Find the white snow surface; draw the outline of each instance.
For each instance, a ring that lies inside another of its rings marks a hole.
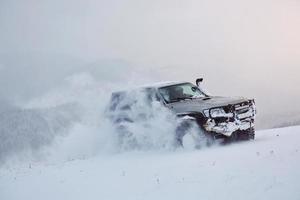
[[[0,167],[0,200],[65,200],[69,199],[76,200],[84,199],[89,200],[99,199],[108,200],[142,200],[195,199],[220,199],[224,200],[241,199],[265,199],[280,200],[284,199],[295,200],[300,199],[300,126],[277,129],[258,131],[255,141],[246,142],[224,146],[216,146],[199,150],[192,149],[182,149],[174,151],[140,151],[98,155],[92,157],[52,163],[43,161],[4,166]]]

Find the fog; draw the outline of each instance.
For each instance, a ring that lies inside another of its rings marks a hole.
[[[300,99],[299,89],[300,55],[300,2],[295,0],[276,0],[251,1],[189,0],[185,1],[163,0],[144,1],[132,0],[101,1],[95,0],[48,0],[44,1],[30,0],[0,0],[0,94],[2,101],[22,106],[32,99],[41,96],[62,85],[66,77],[79,73],[91,73],[102,85],[131,83],[129,84],[168,80],[180,80],[193,81],[197,77],[204,77],[206,86],[211,94],[255,97],[258,109],[258,127],[267,128],[299,120],[300,107],[298,103]]]

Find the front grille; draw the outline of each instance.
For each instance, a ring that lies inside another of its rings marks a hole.
[[[234,105],[235,113],[238,119],[240,120],[244,120],[252,117],[253,116],[252,109],[250,109],[251,105],[249,102],[244,102]]]
[[[214,120],[217,124],[227,122],[232,122],[236,120],[237,119],[244,122],[253,121],[254,119],[255,111],[253,107],[252,102],[248,101],[247,101],[236,104],[231,104],[222,107],[224,110],[226,114],[233,113],[233,117],[223,116],[214,117]]]

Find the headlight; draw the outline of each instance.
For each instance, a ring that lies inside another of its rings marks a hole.
[[[256,106],[255,101],[254,99],[250,100],[249,101],[249,102],[254,113],[254,115],[257,114]]]
[[[203,111],[204,115],[209,118],[209,116],[210,118],[209,109],[207,109]]]
[[[212,118],[220,117],[224,117],[226,114],[226,113],[223,108],[215,108],[210,110],[210,114]]]

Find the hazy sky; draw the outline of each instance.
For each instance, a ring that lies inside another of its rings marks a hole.
[[[149,1],[133,0],[22,0],[0,0],[0,66],[1,90],[19,90],[26,81],[29,89],[33,87],[32,80],[36,71],[41,78],[36,82],[37,86],[45,81],[57,80],[60,74],[73,66],[95,63],[105,60],[119,60],[120,69],[123,62],[134,66],[140,70],[151,70],[160,75],[160,79],[177,80],[192,80],[199,76],[204,76],[207,86],[213,93],[251,96],[255,97],[262,108],[266,113],[278,109],[292,111],[295,104],[299,112],[300,90],[299,91],[300,79],[300,0],[294,0],[183,0],[153,0]],[[21,77],[23,84],[16,83]],[[124,70],[119,70],[125,75]],[[102,63],[99,67],[105,67]]]

